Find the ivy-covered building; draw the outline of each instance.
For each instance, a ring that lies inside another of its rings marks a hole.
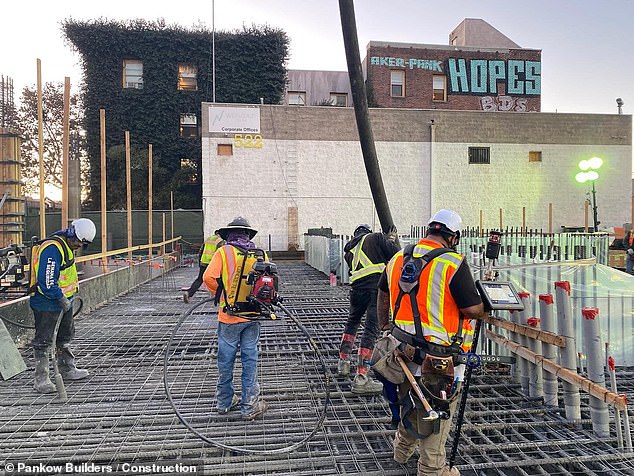
[[[152,144],[153,160],[153,207],[167,209],[170,205],[170,192],[174,193],[174,208],[201,208],[201,160],[201,103],[214,100],[214,70],[216,102],[253,104],[258,103],[279,104],[284,96],[289,39],[284,31],[267,27],[254,27],[234,32],[215,32],[212,42],[212,33],[203,29],[194,30],[142,20],[119,22],[105,20],[85,21],[66,20],[63,25],[63,31],[73,47],[80,53],[84,75],[82,87],[91,177],[90,182],[89,201],[93,208],[100,207],[100,109],[105,109],[107,162],[107,209],[126,207],[125,146],[125,130],[130,131],[133,194],[132,199],[133,208],[147,208],[148,144]]]

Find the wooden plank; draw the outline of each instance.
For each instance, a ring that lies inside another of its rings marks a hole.
[[[493,341],[505,347],[517,355],[541,367],[545,370],[567,382],[579,387],[582,390],[598,399],[623,411],[627,411],[627,402],[626,395],[614,393],[588,379],[583,377],[572,371],[561,366],[539,354],[534,353],[525,347],[487,329],[487,337]]]
[[[521,335],[563,348],[566,347],[565,338],[552,333],[504,320],[488,315],[482,319],[486,322],[497,327],[503,328]]]

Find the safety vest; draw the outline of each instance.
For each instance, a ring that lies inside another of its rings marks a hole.
[[[380,273],[385,269],[385,264],[381,263],[377,264],[373,263],[363,251],[363,244],[369,234],[367,232],[351,251],[353,257],[352,262],[350,282],[352,283],[371,274]]]
[[[223,241],[221,237],[217,235],[213,235],[205,240],[203,247],[203,252],[200,259],[200,263],[203,265],[208,265],[211,261],[212,258],[218,247]]]
[[[387,266],[387,273],[390,297],[390,309],[396,326],[401,330],[411,335],[439,345],[448,346],[452,344],[452,336],[461,335],[463,339],[462,348],[466,351],[470,349],[473,329],[469,320],[462,321],[458,307],[452,295],[449,287],[452,277],[464,259],[460,254],[453,252],[446,252],[433,259],[423,268],[418,281],[418,288],[416,292],[416,299],[423,336],[417,336],[416,325],[409,294],[403,295],[397,313],[394,308],[400,293],[399,281],[404,263],[404,252],[400,251],[390,261]],[[413,248],[412,257],[422,257],[432,250],[442,246],[430,240],[422,240]]]
[[[62,261],[60,265],[60,273],[58,281],[58,285],[64,296],[68,298],[78,292],[78,276],[75,264],[73,252],[64,239],[54,236],[47,239],[40,245],[34,249],[32,271],[34,275],[33,286],[31,291],[32,295],[39,286],[38,284],[39,262],[41,253],[47,246],[57,246],[62,257]]]
[[[253,270],[253,266],[256,261],[258,256],[264,255],[264,259],[268,261],[266,254],[262,250],[254,249],[244,251],[232,245],[225,245],[220,247],[217,251],[220,255],[222,260],[222,275],[221,277],[224,289],[219,299],[221,310],[228,306],[235,308],[248,303],[247,298],[251,292],[251,285],[246,283],[248,274]]]

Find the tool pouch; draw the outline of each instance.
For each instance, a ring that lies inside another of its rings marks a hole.
[[[449,405],[453,399],[451,394],[454,376],[454,366],[452,357],[438,357],[428,354],[424,358],[421,368],[421,376],[419,380],[423,391],[429,400],[432,407],[437,411],[449,411]]]
[[[398,347],[400,342],[390,334],[379,339],[376,343],[373,351],[372,358],[373,365],[371,367],[375,372],[379,374],[388,381],[395,384],[402,384],[407,379],[399,363],[396,361],[394,352]]]

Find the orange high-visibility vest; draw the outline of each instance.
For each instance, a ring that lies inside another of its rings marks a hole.
[[[401,250],[388,263],[386,272],[388,280],[390,299],[390,308],[394,323],[401,330],[417,337],[439,345],[448,346],[452,344],[451,338],[457,334],[462,334],[463,340],[462,348],[466,351],[470,350],[473,328],[469,320],[464,320],[460,330],[460,311],[452,295],[449,287],[451,280],[464,258],[456,252],[447,252],[433,259],[425,266],[420,275],[416,296],[423,336],[416,336],[416,328],[409,293],[402,296],[398,314],[394,317],[395,305],[400,294],[399,281],[404,261],[404,254]],[[413,258],[421,257],[433,249],[443,247],[432,240],[422,239],[413,249]]]

